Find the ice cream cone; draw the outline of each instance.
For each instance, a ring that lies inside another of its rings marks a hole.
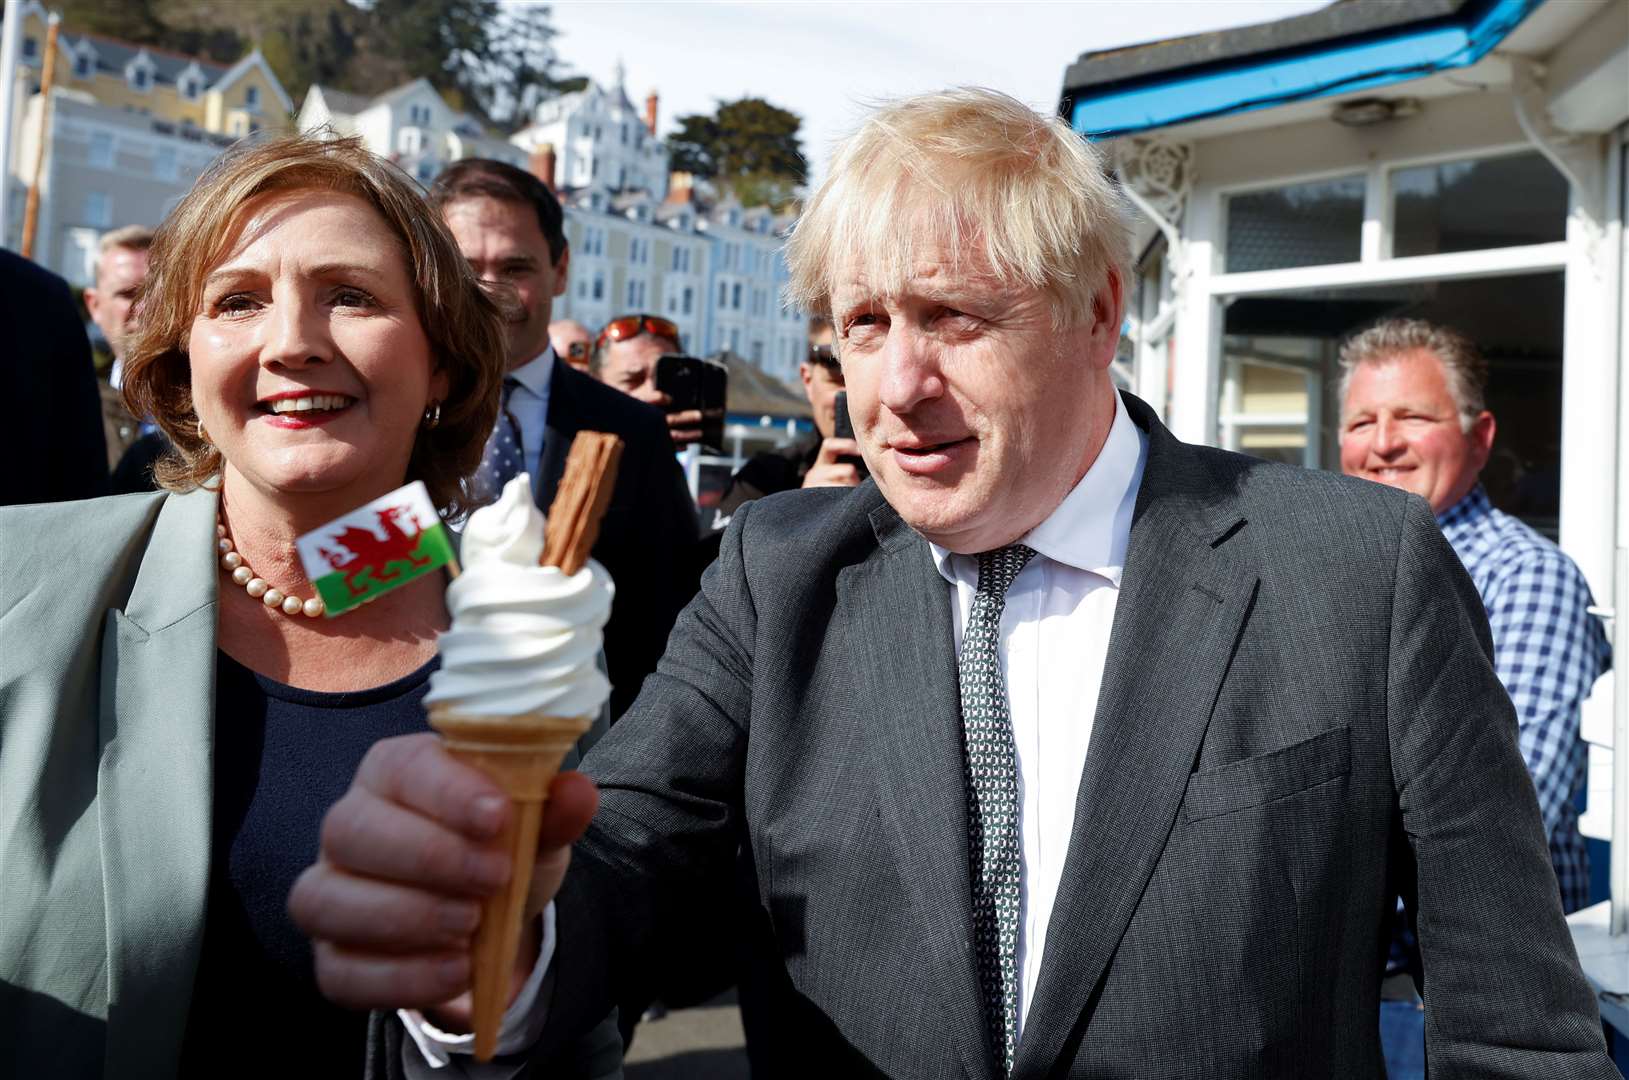
[[[471,949],[473,1016],[476,1058],[484,1062],[492,1057],[507,1001],[537,848],[540,820],[548,789],[565,756],[592,724],[592,717],[518,716],[480,716],[431,706],[429,722],[443,737],[449,754],[487,774],[505,790],[515,807],[508,826],[493,843],[509,853],[515,870],[507,889],[483,901],[481,919]]]

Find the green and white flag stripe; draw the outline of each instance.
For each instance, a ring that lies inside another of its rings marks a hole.
[[[422,482],[413,482],[296,539],[305,573],[314,585],[329,617],[342,614],[388,591],[455,562],[451,539]]]

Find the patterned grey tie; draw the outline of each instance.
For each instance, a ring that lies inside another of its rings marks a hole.
[[[1016,948],[1020,916],[1020,874],[1019,793],[1013,733],[999,651],[999,633],[1006,592],[1036,551],[1017,544],[978,555],[978,582],[962,641],[958,672],[968,795],[969,843],[976,959],[992,1043],[1003,1062],[1003,1075],[1011,1073],[1017,1032],[1017,979]]]
[[[508,481],[525,470],[522,440],[519,426],[510,408],[510,402],[514,389],[520,385],[514,377],[506,377],[503,386],[499,416],[495,427],[486,444],[481,462],[476,474],[477,486],[487,499],[496,499]]]

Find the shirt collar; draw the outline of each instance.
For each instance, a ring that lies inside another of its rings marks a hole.
[[[555,354],[551,344],[539,356],[508,373],[521,386],[539,398],[546,397],[550,385],[555,359]]]
[[[1446,534],[1477,524],[1492,511],[1491,503],[1483,487],[1478,483],[1458,501],[1438,516],[1439,528]]]
[[[1054,561],[1101,575],[1118,588],[1124,566],[1135,502],[1146,462],[1146,437],[1139,432],[1116,392],[1114,421],[1097,459],[1052,514],[1018,541]],[[956,554],[930,541],[930,549],[937,569],[952,585],[957,581],[952,561]]]

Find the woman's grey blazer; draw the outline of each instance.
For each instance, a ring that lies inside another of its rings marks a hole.
[[[163,1078],[177,1070],[202,936],[209,870],[218,585],[215,542],[216,493],[197,490],[184,494],[143,494],[76,502],[0,508],[0,1076]],[[370,1075],[402,1075],[402,1062],[370,1056]]]

